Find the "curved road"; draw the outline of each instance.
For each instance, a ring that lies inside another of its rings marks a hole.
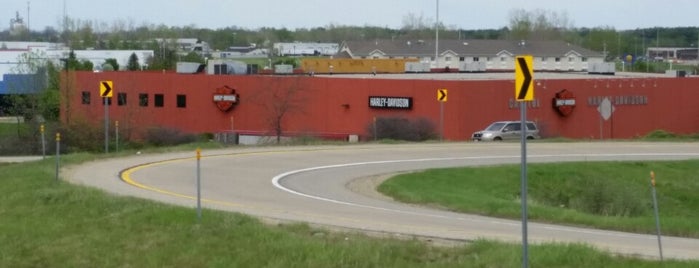
[[[520,162],[520,143],[445,143],[441,144],[378,145],[352,145],[342,146],[237,148],[204,152],[201,161],[203,207],[240,212],[261,217],[304,222],[373,232],[458,240],[469,240],[484,238],[516,242],[521,240],[521,221],[462,214],[403,204],[352,191],[347,186],[356,178],[441,167],[485,165]],[[146,155],[92,162],[70,168],[65,176],[72,182],[97,187],[118,194],[141,197],[186,206],[196,206],[196,155],[192,152],[155,155]],[[699,143],[674,143],[603,142],[599,143],[528,143],[528,162],[642,160],[699,158]],[[546,242],[583,242],[618,253],[655,257],[658,253],[656,236],[562,226],[529,222],[529,243]],[[683,259],[699,259],[699,240],[664,236],[662,241],[664,257]],[[519,185],[513,185],[513,189],[519,190]]]

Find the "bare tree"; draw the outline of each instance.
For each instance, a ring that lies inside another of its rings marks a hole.
[[[267,120],[270,127],[276,137],[276,143],[279,144],[285,128],[285,119],[291,114],[303,111],[303,105],[306,101],[304,94],[304,89],[301,84],[301,77],[274,77],[267,80],[264,90],[258,97],[257,101],[261,103],[264,108],[267,112]]]
[[[532,11],[528,11],[523,9],[514,9],[510,11],[510,25],[511,39],[534,40],[548,40],[561,39],[566,31],[568,31],[572,28],[572,24],[569,19],[566,12],[555,12],[546,10],[538,9]]]

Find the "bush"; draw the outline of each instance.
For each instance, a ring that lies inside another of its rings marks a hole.
[[[79,151],[98,152],[104,150],[104,129],[90,124],[83,121],[75,121],[69,125],[64,125],[57,128],[57,132],[61,133],[61,152],[75,152]],[[53,137],[46,140],[55,141],[55,136],[50,136]]]
[[[150,144],[157,146],[169,146],[182,144],[189,143],[196,141],[196,136],[191,134],[182,133],[180,130],[172,128],[160,127],[153,127],[146,130],[144,137],[145,141]]]
[[[634,187],[632,184],[608,178],[568,178],[564,187],[549,188],[538,190],[534,190],[532,195],[536,199],[550,206],[570,208],[579,211],[597,215],[630,217],[642,215],[647,212],[649,205],[647,199],[644,195],[649,192],[645,189]]]
[[[435,138],[436,137],[435,128],[435,124],[430,120],[426,118],[409,119],[402,117],[378,117],[375,122],[370,123],[367,128],[368,136],[374,139],[387,139],[413,141],[423,141]]]

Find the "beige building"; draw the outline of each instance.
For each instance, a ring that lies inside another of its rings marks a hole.
[[[586,71],[595,63],[604,63],[604,53],[593,51],[561,41],[522,41],[500,40],[440,40],[436,50],[435,40],[375,40],[373,41],[347,41],[342,43],[337,57],[343,57],[357,59],[418,59],[421,64],[430,68],[487,71],[500,71],[513,70],[516,56],[521,55],[533,55],[534,69],[540,71]]]

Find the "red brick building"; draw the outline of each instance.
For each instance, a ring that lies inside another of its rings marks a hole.
[[[273,134],[273,118],[283,113],[282,128],[286,132],[338,135],[358,134],[361,138],[368,136],[367,127],[375,117],[389,116],[420,117],[431,119],[438,127],[440,119],[440,105],[444,105],[444,138],[448,140],[467,140],[473,132],[496,120],[518,120],[520,116],[519,103],[514,100],[514,74],[502,74],[501,79],[483,78],[469,74],[452,74],[466,79],[441,78],[422,73],[416,78],[393,79],[403,75],[341,77],[337,76],[275,76],[253,75],[245,76],[134,72],[74,72],[63,76],[63,95],[61,117],[64,122],[86,121],[98,125],[103,124],[104,108],[100,94],[100,81],[112,81],[114,93],[109,108],[110,121],[119,121],[120,127],[129,135],[137,135],[145,128],[155,126],[170,127],[193,133],[218,133],[232,130]],[[591,138],[630,138],[660,129],[682,134],[699,132],[699,78],[595,76],[577,75],[578,78],[564,79],[555,74],[535,75],[535,100],[528,103],[527,119],[538,122],[543,137]],[[447,102],[442,104],[437,99],[437,89],[448,89]],[[605,121],[600,114],[600,107],[607,110],[609,118]]]

